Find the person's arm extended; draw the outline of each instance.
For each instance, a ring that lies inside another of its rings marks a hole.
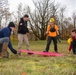
[[[10,40],[8,45],[8,46],[11,51],[15,54],[17,54],[17,51],[14,49],[13,48],[11,43]],[[4,30],[6,31],[3,31],[4,37],[8,37],[10,39],[10,35],[8,30]]]
[[[17,52],[12,46],[11,42],[9,42],[8,46],[11,51],[15,54],[17,54]]]

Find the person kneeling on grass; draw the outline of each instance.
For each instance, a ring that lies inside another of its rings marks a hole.
[[[3,57],[8,57],[7,54],[8,56],[7,48],[8,46],[10,50],[15,54],[17,54],[17,52],[12,46],[10,39],[11,31],[14,31],[15,29],[15,24],[12,22],[10,22],[8,26],[2,29],[0,29],[0,56]]]
[[[49,47],[52,40],[53,40],[54,44],[54,48],[55,52],[58,52],[57,45],[57,38],[58,26],[53,23],[55,22],[54,18],[51,18],[49,22],[49,25],[48,25],[46,34],[48,35],[47,43],[46,48],[44,52],[48,52],[49,51]]]
[[[69,52],[68,53],[70,53],[71,50],[72,48],[73,54],[76,54],[76,29],[72,30],[71,35],[72,35],[72,38],[70,38],[68,41],[70,40]],[[70,40],[71,39],[71,40]]]

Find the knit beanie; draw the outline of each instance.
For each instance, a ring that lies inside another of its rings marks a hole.
[[[14,22],[10,22],[8,26],[9,27],[14,27],[15,29],[15,25]]]

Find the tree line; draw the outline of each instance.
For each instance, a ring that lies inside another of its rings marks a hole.
[[[56,4],[55,1],[47,0],[33,0],[34,8],[31,7],[27,5],[23,5],[22,3],[19,4],[16,12],[14,13],[15,12],[11,13],[9,12],[8,1],[9,0],[5,1],[7,0],[1,0],[0,5],[0,27],[1,25],[1,21],[2,23],[3,19],[5,20],[5,24],[6,26],[7,22],[11,21],[12,17],[13,18],[16,24],[16,29],[18,26],[18,24],[20,19],[24,14],[28,14],[29,16],[29,26],[28,26],[30,30],[31,33],[35,35],[36,39],[45,40],[46,38],[46,36],[45,31],[46,33],[48,23],[50,18],[53,18],[51,17],[55,18],[55,22],[58,26],[59,28],[59,32],[61,39],[66,39],[70,37],[71,30],[75,28],[76,28],[76,12],[73,12],[71,17],[68,17],[64,14],[68,14],[66,8],[67,10],[66,6],[62,6],[62,8],[60,4]],[[16,33],[15,35],[17,35],[17,30]]]

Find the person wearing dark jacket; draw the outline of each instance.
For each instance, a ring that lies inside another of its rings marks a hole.
[[[71,33],[72,37],[68,40],[70,40],[69,43],[70,41],[69,45],[70,44],[69,48],[69,52],[68,52],[69,54],[72,48],[73,55],[74,53],[76,56],[76,29],[73,29]]]
[[[26,49],[29,50],[29,43],[28,38],[26,34],[30,32],[29,31],[27,25],[29,15],[28,17],[28,15],[24,15],[24,17],[20,19],[19,25],[18,28],[18,50],[20,50],[22,45],[23,40],[24,41],[26,45]],[[19,53],[20,53],[20,52],[19,51]]]
[[[8,26],[2,29],[0,29],[0,54],[2,51],[4,43],[6,43],[9,49],[15,54],[17,54],[17,52],[12,46],[10,39],[11,31],[14,31],[15,29],[15,24],[12,22],[10,22]],[[7,50],[7,47],[6,48]]]

